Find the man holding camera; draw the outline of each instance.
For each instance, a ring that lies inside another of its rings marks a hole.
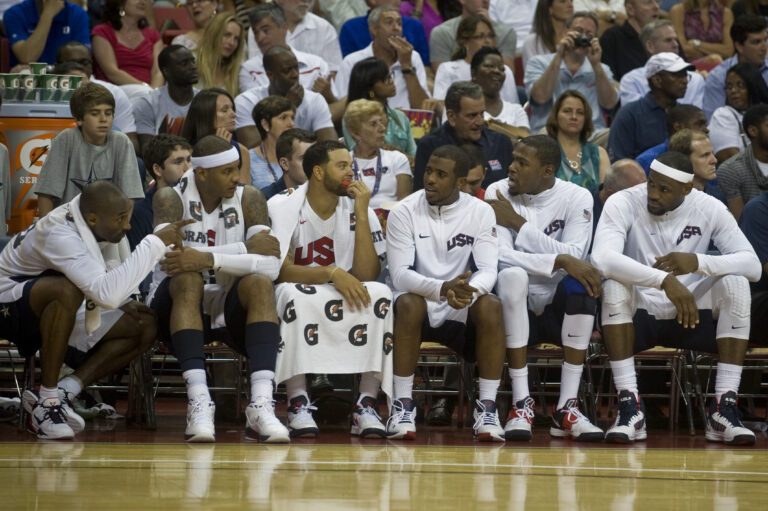
[[[602,50],[597,37],[598,23],[597,16],[593,12],[579,11],[566,21],[567,33],[558,44],[555,53],[535,56],[529,61],[525,71],[525,85],[532,109],[531,122],[531,132],[535,133],[543,127],[557,97],[566,90],[572,89],[581,92],[587,99],[592,110],[592,119],[596,133],[606,129],[603,113],[612,114],[618,103],[617,88],[610,68],[601,62]]]

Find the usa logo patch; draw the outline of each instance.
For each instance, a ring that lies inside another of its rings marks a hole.
[[[502,170],[502,166],[498,160],[489,160],[488,163],[491,170],[492,171],[498,171]]]

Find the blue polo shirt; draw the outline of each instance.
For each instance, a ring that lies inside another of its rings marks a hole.
[[[768,263],[768,191],[755,197],[747,203],[743,210],[738,224],[753,247],[762,266]],[[768,291],[768,277],[763,270],[759,282],[751,284],[753,293],[759,291]]]
[[[89,19],[85,10],[78,6],[65,1],[64,7],[53,19],[42,55],[35,61],[56,64],[56,53],[59,47],[70,41],[78,41],[90,47],[90,32]],[[6,11],[3,16],[3,23],[9,39],[9,45],[12,49],[14,43],[27,40],[33,33],[39,22],[40,17],[34,0],[25,0]],[[11,49],[10,56],[10,66],[12,67],[20,63]]]
[[[344,23],[339,34],[339,41],[342,53],[344,57],[351,53],[361,50],[368,46],[372,41],[368,25],[368,15],[370,12],[364,16],[350,19]],[[424,29],[420,21],[407,17],[402,17],[402,33],[404,38],[413,45],[414,49],[418,52],[425,66],[430,66],[430,59],[428,45]]]
[[[625,158],[635,158],[644,151],[665,141],[668,137],[666,122],[666,113],[649,92],[640,99],[622,106],[610,128],[609,144],[609,155],[612,161]]]

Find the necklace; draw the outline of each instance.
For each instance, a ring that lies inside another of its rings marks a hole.
[[[271,163],[268,161],[267,154],[264,147],[263,142],[260,146],[260,149],[268,166],[268,169],[276,183],[278,180],[277,174],[273,168]]]
[[[375,182],[371,195],[372,198],[379,191],[381,180],[382,174],[382,170],[381,151],[380,148],[377,152],[377,159],[375,179]],[[353,151],[352,156],[353,162],[353,166],[354,180],[362,180],[362,176],[358,167],[357,158]]]
[[[579,151],[576,156],[578,160],[571,160],[566,158],[567,161],[569,166],[573,169],[573,171],[580,175],[581,171],[581,164],[580,162],[582,158],[582,151]]]

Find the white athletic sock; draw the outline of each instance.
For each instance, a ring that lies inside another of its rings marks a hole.
[[[69,375],[58,382],[58,387],[64,389],[68,393],[70,393],[76,396],[82,391],[83,385],[79,378],[73,375]]]
[[[41,385],[39,393],[41,402],[47,399],[54,399],[58,402],[59,400],[58,387],[50,388]]]
[[[196,399],[202,396],[208,400],[211,399],[207,384],[206,373],[204,369],[191,369],[183,372],[182,375],[186,384],[188,398],[191,400]]]
[[[528,370],[527,365],[525,367],[517,369],[509,368],[508,371],[512,384],[513,400],[515,404],[519,401],[524,399],[530,395],[528,384]]]
[[[718,362],[717,367],[715,387],[715,395],[718,402],[719,402],[722,395],[730,391],[738,393],[743,366]]]
[[[556,410],[561,409],[569,399],[577,397],[583,369],[583,364],[576,365],[570,364],[564,361],[562,365],[561,382],[559,399]]]
[[[300,374],[292,377],[285,381],[287,397],[289,402],[295,398],[303,395],[309,403],[309,398],[306,386],[306,378],[304,374]]]
[[[594,322],[594,315],[580,314],[573,315],[565,314],[564,317],[561,330],[561,337],[564,345],[575,349],[586,350],[593,330]]]
[[[257,397],[263,397],[272,400],[273,396],[273,388],[274,372],[269,370],[252,371],[250,378],[251,386],[251,402]]]
[[[360,404],[365,397],[370,397],[375,400],[377,399],[380,386],[380,380],[376,372],[366,372],[361,374],[359,389],[360,392],[357,404]]]
[[[394,391],[395,399],[412,399],[412,391],[413,387],[414,375],[412,375],[405,377],[394,375],[393,376]]]
[[[497,393],[500,382],[500,380],[492,380],[481,378],[479,378],[479,400],[483,401],[487,400],[495,402],[496,401]]]
[[[636,375],[634,357],[630,357],[619,361],[610,361],[615,386],[618,392],[624,390],[628,390],[633,393],[637,398],[638,392]]]

